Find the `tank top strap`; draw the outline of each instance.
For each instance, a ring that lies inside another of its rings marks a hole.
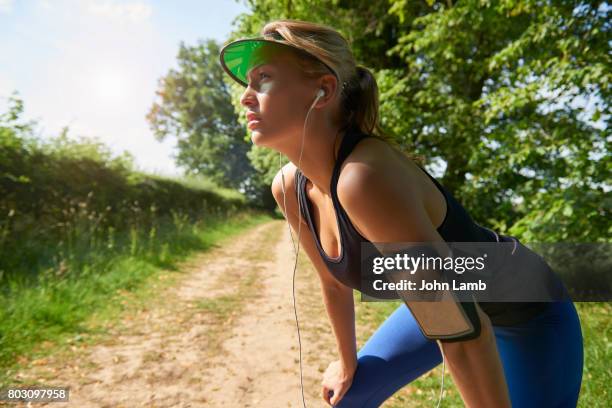
[[[307,222],[310,215],[307,207],[307,202],[303,195],[304,191],[305,177],[299,168],[296,168],[294,179],[294,187],[296,196],[302,219]]]
[[[334,165],[330,188],[331,196],[337,200],[336,194],[337,194],[336,190],[341,166],[342,164],[358,143],[363,139],[370,136],[370,135],[361,132],[357,129],[353,128],[349,128],[346,132],[341,142],[338,152],[338,156]]]
[[[301,173],[300,169],[296,167],[295,175],[294,176],[294,180],[293,184],[295,193],[297,198],[299,199],[299,191],[300,183]]]
[[[445,188],[435,177],[433,177],[425,168],[415,161],[414,163],[428,176],[428,178],[432,180],[432,181],[445,196],[446,198],[445,190],[444,192]]]
[[[340,171],[342,164],[358,143],[365,138],[372,136],[353,128],[347,131],[343,138],[340,146],[332,175],[330,189],[330,193],[333,205],[339,220],[340,230],[340,234],[346,237],[349,246],[353,248],[359,248],[359,242],[367,240],[356,229],[353,224],[348,215],[340,203],[337,193],[337,187]]]

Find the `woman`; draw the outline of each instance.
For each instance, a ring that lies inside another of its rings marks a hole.
[[[582,338],[579,320],[572,301],[541,303],[475,303],[480,328],[476,337],[466,340],[436,343],[424,336],[411,311],[403,303],[384,322],[360,350],[356,350],[353,292],[358,280],[360,242],[443,242],[460,241],[499,242],[518,241],[511,237],[498,234],[473,222],[465,210],[444,187],[382,135],[378,123],[378,91],[376,82],[369,70],[356,64],[346,40],[331,27],[295,20],[279,20],[268,23],[262,30],[263,40],[238,41],[225,46],[221,53],[222,66],[230,76],[246,88],[239,101],[245,108],[253,143],[285,154],[290,160],[273,179],[272,192],[292,228],[299,233],[302,227],[310,229],[298,239],[318,272],[324,301],[337,343],[338,360],[331,363],[323,377],[321,393],[324,400],[335,407],[376,407],[402,387],[438,365],[442,360],[442,351],[466,407],[575,407],[580,389],[583,361]],[[294,187],[297,194],[284,194]]]

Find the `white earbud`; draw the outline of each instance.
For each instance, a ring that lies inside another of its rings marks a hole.
[[[321,88],[321,90],[320,88],[317,94],[317,97],[321,97],[325,96],[325,92],[324,89]]]

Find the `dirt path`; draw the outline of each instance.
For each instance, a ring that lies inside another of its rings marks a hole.
[[[191,269],[177,284],[166,289],[146,307],[125,314],[120,323],[114,326],[104,341],[75,351],[69,359],[48,357],[43,364],[35,364],[18,374],[21,379],[44,379],[45,385],[70,386],[70,403],[31,404],[42,407],[295,407],[301,406],[298,344],[292,301],[293,248],[286,223],[273,221],[256,227],[226,243],[198,256]],[[296,281],[302,346],[306,400],[309,407],[326,407],[319,395],[322,372],[335,357],[333,339],[320,297],[317,277],[301,249]]]

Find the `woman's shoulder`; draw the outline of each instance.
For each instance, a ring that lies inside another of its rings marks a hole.
[[[277,201],[283,198],[283,187],[286,192],[293,192],[296,186],[297,181],[297,177],[298,170],[296,165],[290,161],[281,167],[277,172],[273,179],[271,186],[271,190],[274,197]]]
[[[369,184],[381,181],[408,187],[417,185],[419,175],[417,165],[413,160],[387,141],[377,136],[366,136],[361,139],[347,156],[339,168],[337,187],[338,196],[345,195],[353,189],[367,188]]]
[[[340,204],[355,227],[364,237],[373,242],[382,242],[420,240],[435,240],[436,235],[424,203],[423,183],[417,165],[408,157],[383,140],[372,138],[364,138],[355,146],[341,166],[336,190]]]

